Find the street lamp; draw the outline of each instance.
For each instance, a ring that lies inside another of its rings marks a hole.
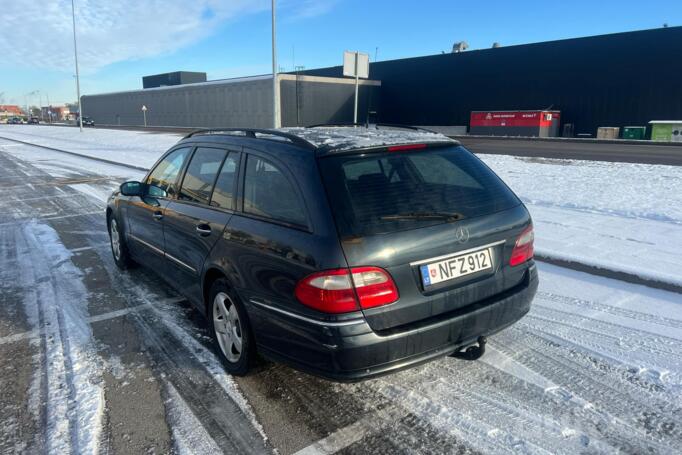
[[[33,90],[33,91],[27,93],[25,96],[27,116],[29,119],[32,115],[32,113],[30,107],[30,103],[31,97],[33,97],[37,95],[39,95],[40,91],[38,90]],[[39,106],[40,111],[41,109],[41,115],[42,113],[42,106]],[[41,104],[41,100],[39,98],[39,104]]]
[[[273,85],[273,127],[278,129],[281,125],[280,112],[280,94],[278,80],[277,55],[276,52],[276,0],[272,0],[272,63]]]
[[[72,15],[73,33],[74,49],[76,80],[77,95],[79,116],[79,129],[81,133],[83,130],[83,125],[82,120],[83,114],[81,105],[81,101],[79,79],[79,73],[77,53],[76,33],[75,10],[74,0],[71,0],[72,6]]]

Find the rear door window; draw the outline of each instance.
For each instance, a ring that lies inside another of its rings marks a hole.
[[[230,152],[226,158],[218,175],[211,199],[210,205],[216,207],[228,209],[234,209],[234,200],[237,168],[238,162],[238,153]]]
[[[246,170],[244,182],[244,212],[262,217],[302,226],[307,226],[305,207],[295,187],[278,166],[269,161],[250,154],[247,159]]]
[[[192,157],[182,182],[178,198],[180,200],[204,204],[208,204],[213,188],[217,176],[227,152],[221,149],[198,147]]]
[[[320,166],[338,228],[342,236],[361,236],[415,228],[442,223],[454,220],[478,217],[508,209],[520,203],[516,197],[498,177],[479,160],[463,148],[455,146],[432,148],[411,152],[367,153],[363,155],[345,155],[320,159]]]

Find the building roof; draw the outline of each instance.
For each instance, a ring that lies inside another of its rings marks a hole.
[[[653,120],[648,123],[650,124],[682,124],[682,120]]]
[[[0,105],[0,112],[8,112],[19,115],[23,114],[23,112],[19,106],[15,105]]]

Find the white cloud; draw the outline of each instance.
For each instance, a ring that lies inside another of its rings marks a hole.
[[[174,51],[192,44],[213,33],[218,25],[240,16],[270,9],[270,0],[76,0],[76,17],[79,65],[84,74],[91,73],[111,63],[147,58]],[[71,0],[15,0],[3,2],[1,14],[5,32],[0,35],[0,54],[5,62],[23,67],[48,69],[71,72],[73,67],[73,50],[71,12]],[[283,13],[292,17],[309,17],[326,13],[336,0],[302,0],[282,2]]]
[[[295,20],[319,16],[329,12],[336,4],[338,0],[281,0],[279,3],[286,13],[285,19]]]

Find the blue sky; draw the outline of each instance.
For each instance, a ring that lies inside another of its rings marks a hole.
[[[278,47],[279,65],[289,72],[295,64],[310,68],[340,64],[344,49],[366,51],[373,58],[378,47],[378,61],[450,51],[453,42],[464,40],[474,49],[490,47],[494,41],[509,45],[660,27],[665,22],[671,26],[682,25],[682,0],[620,1],[534,1],[384,0],[278,0]],[[205,71],[210,79],[262,74],[271,71],[269,0],[119,0],[109,2],[98,0],[76,0],[82,94],[88,94],[141,88],[141,76],[175,70]],[[40,90],[44,105],[48,96],[52,104],[75,101],[70,0],[15,0],[2,5],[3,29],[0,42],[0,104],[39,104],[38,94],[25,95]]]

